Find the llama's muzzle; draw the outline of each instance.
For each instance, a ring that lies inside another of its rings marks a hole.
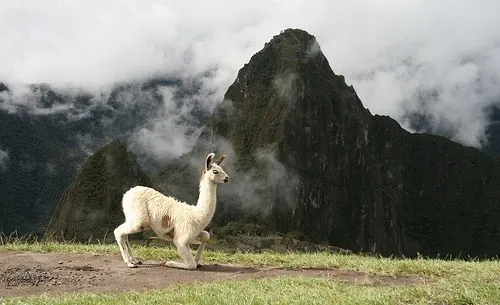
[[[227,175],[224,179],[224,183],[227,183],[229,181],[229,177]]]

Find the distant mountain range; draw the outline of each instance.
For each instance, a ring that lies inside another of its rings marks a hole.
[[[75,178],[79,167],[84,163],[88,156],[113,139],[119,139],[135,150],[144,168],[151,171],[158,167],[158,158],[139,147],[142,130],[154,130],[154,123],[174,115],[164,112],[182,109],[183,113],[177,114],[173,123],[185,126],[182,131],[187,134],[177,136],[196,136],[196,132],[202,127],[210,112],[199,95],[200,85],[195,81],[185,81],[169,78],[155,78],[148,81],[119,85],[106,92],[94,93],[55,89],[47,85],[31,85],[23,95],[16,95],[4,84],[0,82],[0,150],[4,153],[0,169],[0,231],[8,233],[16,231],[20,234],[32,233],[39,234],[44,232],[56,205],[64,191]],[[171,109],[165,109],[164,98],[165,93],[172,102]],[[188,99],[189,105],[182,104]]]
[[[17,228],[25,232],[40,232],[46,227],[58,201],[59,203],[50,224],[63,224],[51,232],[65,231],[65,238],[77,237],[81,241],[109,230],[124,216],[119,213],[119,194],[128,186],[142,181],[192,203],[197,196],[199,170],[207,151],[228,153],[226,167],[232,178],[231,184],[221,189],[214,224],[222,226],[230,221],[257,223],[279,232],[299,232],[314,242],[331,244],[357,251],[371,251],[387,255],[455,255],[494,256],[500,252],[500,158],[493,156],[500,153],[498,110],[492,109],[492,122],[489,131],[491,141],[485,152],[453,142],[442,136],[408,133],[394,120],[386,116],[372,115],[363,105],[352,86],[347,86],[343,77],[334,73],[313,36],[301,30],[288,29],[277,35],[242,68],[213,113],[208,113],[204,107],[195,107],[193,132],[199,135],[191,151],[169,162],[147,161],[139,154],[139,165],[133,162],[124,144],[131,144],[130,135],[149,121],[154,113],[161,111],[161,97],[157,95],[166,80],[118,87],[98,104],[93,96],[74,96],[69,100],[47,87],[40,86],[38,110],[71,103],[75,115],[80,114],[78,105],[95,105],[93,112],[73,122],[62,112],[44,116],[34,115],[22,107],[13,113],[6,110],[5,93],[0,96],[0,149],[8,152],[8,160],[0,174],[1,183],[0,200],[9,202],[0,209],[3,230],[7,232]],[[148,92],[128,109],[122,93],[137,89]],[[112,156],[112,160],[122,160],[110,171],[97,171],[103,163],[103,155]],[[93,181],[115,180],[124,176],[122,183],[106,184],[101,190]],[[97,194],[91,195],[79,186],[83,180]],[[416,115],[414,120],[421,123],[420,130],[425,131],[425,117]],[[123,141],[101,149],[96,149],[115,138]],[[82,148],[82,134],[86,135],[91,147]],[[80,224],[76,230],[68,226],[72,220]],[[182,82],[169,82],[168,86],[183,87]],[[88,159],[85,153],[90,150],[98,153]],[[74,217],[71,210],[87,212]],[[96,223],[95,213],[105,214]],[[196,96],[196,88],[185,93]],[[142,174],[141,164],[149,177]]]

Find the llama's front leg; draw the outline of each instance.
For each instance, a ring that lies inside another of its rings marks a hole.
[[[203,230],[199,233],[198,237],[201,241],[201,242],[196,252],[195,259],[195,261],[197,264],[198,265],[205,247],[207,242],[210,238],[210,234],[207,231]]]
[[[177,243],[175,239],[174,241],[174,245],[175,244],[178,250],[178,252],[181,257],[183,261],[184,262],[181,262],[169,261],[164,264],[169,267],[176,268],[191,270],[192,270],[197,268],[197,264],[194,259],[190,249],[189,246],[188,241],[178,242]]]

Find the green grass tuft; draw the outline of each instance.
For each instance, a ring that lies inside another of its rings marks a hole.
[[[2,304],[8,305],[13,304],[91,304],[228,304],[373,304],[495,304],[500,298],[500,285],[496,284],[459,285],[455,287],[445,282],[429,284],[406,286],[390,286],[356,285],[333,281],[323,278],[297,277],[284,276],[280,277],[252,280],[180,285],[168,290],[152,291],[146,293],[130,292],[115,294],[104,293],[100,294],[90,293],[80,293],[67,296],[52,297],[47,295],[29,298],[17,298],[5,299]]]

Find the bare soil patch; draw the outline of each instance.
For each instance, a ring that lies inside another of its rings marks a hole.
[[[231,264],[223,264],[203,265],[196,270],[190,271],[175,269],[164,266],[162,262],[147,261],[138,268],[131,269],[126,267],[119,255],[18,252],[0,252],[0,296],[23,296],[38,295],[44,293],[52,293],[56,294],[81,291],[106,292],[138,291],[152,289],[165,289],[181,283],[211,282],[215,281],[236,279],[241,280],[263,278],[283,275],[325,277],[332,280],[344,281],[356,284],[373,285],[404,285],[421,283],[422,279],[418,277],[404,277],[374,276],[359,272],[335,269],[307,269],[253,268],[247,266]]]

